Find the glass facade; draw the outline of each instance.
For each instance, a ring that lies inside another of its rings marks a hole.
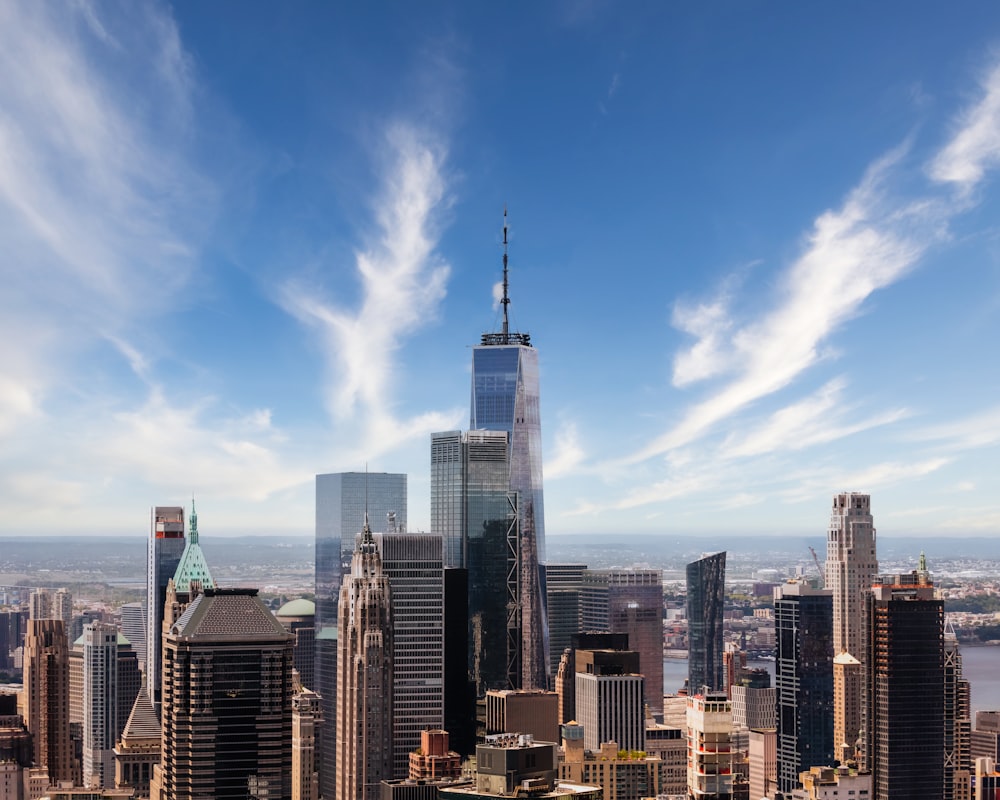
[[[725,592],[725,575],[726,555],[724,551],[703,558],[687,565],[686,573],[689,650],[689,668],[688,689],[691,694],[700,693],[705,686],[710,690],[722,690],[724,686],[723,675],[723,616]]]
[[[519,498],[520,570],[519,578],[522,637],[521,668],[521,688],[546,688],[549,670],[545,580],[541,565],[545,557],[544,512],[538,354],[529,344],[526,336],[511,334],[494,343],[495,337],[488,334],[483,337],[484,344],[473,349],[473,358],[470,429],[500,431],[508,433],[509,471],[509,490],[517,493]]]
[[[780,588],[775,600],[775,622],[777,646],[775,680],[777,712],[777,773],[779,790],[789,792],[799,787],[799,773],[816,766],[828,766],[834,763],[833,710],[834,693],[833,678],[833,591],[813,589],[805,584],[790,584]]]

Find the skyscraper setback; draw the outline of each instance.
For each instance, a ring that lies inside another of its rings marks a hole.
[[[861,726],[856,702],[860,678],[864,669],[865,640],[864,631],[865,608],[864,594],[872,585],[878,570],[876,554],[876,533],[871,512],[870,495],[846,491],[834,496],[827,541],[826,588],[833,591],[833,648],[838,667],[834,672],[836,735],[834,745],[840,755],[848,755],[857,738]],[[856,666],[843,654],[848,654],[859,662]]]
[[[517,493],[517,514],[519,537],[519,566],[521,634],[521,688],[545,688],[547,681],[548,646],[544,575],[540,565],[545,556],[544,517],[538,354],[531,344],[529,333],[510,332],[508,308],[510,302],[508,290],[507,220],[505,211],[503,231],[504,238],[502,311],[503,319],[501,331],[482,335],[480,345],[473,349],[470,430],[481,429],[506,432],[508,436],[509,470],[509,490]]]

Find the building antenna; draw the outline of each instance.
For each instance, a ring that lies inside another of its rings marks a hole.
[[[503,307],[503,324],[502,331],[504,343],[508,343],[509,337],[509,329],[508,308],[510,301],[508,291],[508,235],[507,208],[505,203],[504,208],[503,233],[503,293],[501,302]]]

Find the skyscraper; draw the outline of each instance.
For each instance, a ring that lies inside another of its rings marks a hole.
[[[121,622],[121,630],[126,639],[130,642],[138,660],[141,669],[145,670],[146,654],[146,613],[142,603],[135,602],[122,605],[120,610]]]
[[[140,675],[137,658],[129,643],[112,624],[92,623],[84,627],[82,656],[83,676],[82,728],[83,732],[83,779],[86,786],[96,785],[105,788],[113,788],[115,781],[115,763],[114,748],[121,735],[140,689]]]
[[[699,694],[706,687],[710,690],[722,690],[724,685],[723,670],[723,615],[724,609],[726,552],[722,551],[688,564],[686,570],[688,634],[689,642],[689,667],[688,690],[690,694]]]
[[[429,728],[441,729],[444,717],[444,574],[442,560],[442,536],[434,534],[396,533],[374,533],[373,537],[381,560],[383,573],[388,577],[392,608],[393,634],[393,740],[394,764],[392,777],[400,779],[408,777],[410,752],[420,747],[421,731]]]
[[[509,435],[502,431],[450,431],[431,434],[431,528],[444,536],[447,566],[467,568],[468,573],[469,675],[480,698],[490,689],[519,688],[522,641],[520,605],[519,531],[517,526],[516,499],[509,490]]]
[[[723,692],[710,691],[704,694],[695,692],[688,696],[686,713],[688,748],[688,797],[694,800],[730,800],[733,796],[733,774],[732,717],[731,704]]]
[[[316,686],[307,687],[318,692],[321,698],[322,714],[319,743],[320,789],[322,797],[333,798],[335,793],[336,759],[337,628],[338,622],[338,599],[344,574],[351,562],[356,537],[365,523],[366,511],[376,520],[384,520],[390,512],[394,513],[398,525],[405,531],[407,516],[407,478],[406,474],[348,472],[316,475],[315,602],[315,645],[316,649],[315,678]]]
[[[867,645],[864,662],[862,766],[873,773],[874,800],[940,800],[944,785],[944,685],[943,601],[934,599],[933,584],[915,571],[907,575],[885,576],[878,579],[866,595],[866,623]]]
[[[167,800],[198,797],[291,800],[292,681],[293,639],[258,597],[256,589],[208,589],[198,595],[163,637],[162,753],[159,775],[154,781],[152,796]]]
[[[292,696],[292,791],[291,800],[317,800],[319,792],[316,757],[316,742],[317,724],[321,718],[321,710],[318,696],[308,688]]]
[[[640,671],[640,655],[634,651],[594,650],[577,649],[575,655],[575,689],[576,719],[583,726],[585,748],[596,752],[602,743],[614,741],[623,749],[640,751],[645,749],[645,717],[643,705],[644,693],[644,679]]]
[[[863,671],[865,646],[863,628],[865,614],[864,593],[870,588],[878,570],[876,554],[876,536],[869,495],[851,492],[834,495],[827,540],[826,587],[833,591],[833,644],[835,657],[846,653],[858,660],[861,666],[853,667],[847,659],[841,659],[835,674],[835,696],[841,705],[835,713],[838,721],[843,720],[843,731],[838,724],[836,747],[839,756],[853,749],[858,733],[860,721],[853,712],[853,705],[857,696],[853,683],[858,674]]]
[[[815,766],[830,766],[834,757],[833,734],[833,685],[832,596],[828,590],[813,589],[806,583],[784,584],[775,589],[775,620],[777,647],[775,680],[777,704],[777,773],[779,790],[788,793],[799,786],[799,774]]]
[[[548,674],[547,625],[544,578],[541,565],[545,557],[544,514],[538,354],[531,344],[529,334],[510,332],[508,314],[509,298],[508,287],[507,224],[505,211],[503,232],[504,236],[502,309],[503,321],[500,333],[483,333],[479,346],[473,349],[470,431],[481,429],[506,432],[508,436],[509,468],[509,489],[517,494],[520,541],[520,605],[522,636],[521,688],[545,688]]]
[[[180,507],[154,507],[151,511],[151,524],[147,550],[147,619],[146,664],[147,686],[154,708],[158,708],[160,699],[162,630],[167,583],[173,577],[185,547],[184,532],[184,509]]]
[[[588,566],[581,564],[550,564],[545,564],[550,666],[555,671],[564,651],[572,647],[573,637],[581,631],[581,602],[583,575]]]
[[[961,652],[954,630],[949,624],[945,629],[944,644],[945,705],[944,710],[944,800],[965,800],[973,769],[970,747],[971,729],[970,682],[963,677]]]
[[[73,749],[70,737],[69,702],[69,650],[63,620],[45,619],[33,619],[29,621],[24,648],[24,660],[25,722],[33,737],[34,761],[36,766],[47,768],[50,782],[73,781],[75,770]]]
[[[394,646],[391,595],[389,580],[383,569],[381,558],[366,518],[352,558],[351,570],[343,579],[339,600],[336,712],[336,800],[378,800],[380,781],[391,779],[393,772],[393,689]]]

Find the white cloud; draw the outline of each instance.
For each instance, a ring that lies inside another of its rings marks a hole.
[[[752,457],[782,450],[795,451],[830,442],[903,419],[910,413],[903,408],[888,411],[857,421],[848,421],[845,416],[853,409],[843,394],[848,382],[841,377],[830,381],[813,394],[781,409],[771,415],[763,425],[747,433],[730,433],[720,448],[720,455],[726,458]]]
[[[981,448],[1000,444],[1000,405],[972,415],[966,418],[924,428],[910,434],[910,438],[916,441],[936,442],[947,449],[962,450]]]
[[[374,205],[377,233],[371,245],[355,253],[355,269],[361,282],[362,296],[357,310],[325,299],[313,288],[293,283],[286,286],[281,300],[287,311],[318,330],[329,364],[328,407],[336,425],[342,426],[349,440],[343,444],[358,459],[377,455],[410,439],[452,426],[459,416],[457,411],[431,412],[406,419],[395,418],[396,354],[411,333],[433,320],[445,295],[449,266],[435,253],[441,214],[448,202],[444,169],[446,149],[442,142],[428,132],[397,124],[386,133],[386,169],[381,176],[382,186]]]
[[[948,144],[929,164],[928,171],[933,180],[955,184],[966,191],[983,179],[987,169],[1000,163],[1000,70],[1000,63],[986,73],[982,81],[982,97],[959,117],[956,134]]]
[[[557,479],[574,473],[584,460],[585,453],[581,445],[576,423],[568,422],[562,424],[556,432],[554,446],[555,453],[550,457],[545,459],[544,466],[544,472],[546,479]]]

